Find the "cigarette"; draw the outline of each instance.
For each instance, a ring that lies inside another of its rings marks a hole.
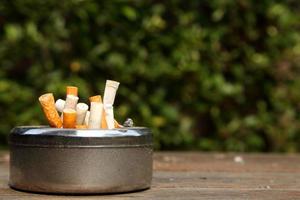
[[[64,109],[71,109],[76,110],[76,106],[78,102],[78,98],[79,99],[77,96],[71,95],[67,95],[64,107]]]
[[[118,87],[120,83],[115,81],[109,80],[107,80],[106,83],[104,93],[104,101],[103,99],[104,104],[106,104],[113,105],[114,103],[115,98]]]
[[[61,128],[62,126],[62,122],[55,107],[55,103],[53,94],[52,93],[49,93],[42,95],[39,97],[39,101],[42,107],[44,113],[48,121],[50,126],[52,127]]]
[[[101,122],[100,128],[105,129],[107,128],[107,125],[105,117],[105,112],[103,109],[102,113]],[[97,95],[93,96],[89,98],[90,102],[98,102],[102,103],[102,99],[100,95]]]
[[[75,125],[76,129],[87,129],[87,126],[85,125],[76,125],[76,127]]]
[[[115,128],[123,128],[123,126],[118,123],[117,120],[114,120],[114,124]]]
[[[65,105],[65,101],[61,99],[58,99],[55,103],[56,110],[62,113]]]
[[[78,102],[78,88],[74,86],[67,86],[66,89],[66,100],[64,106],[63,110],[64,109],[71,109],[76,110],[76,106]],[[63,116],[62,117],[63,119]]]
[[[67,86],[66,89],[66,94],[69,95],[78,96],[78,88],[74,86]]]
[[[102,99],[100,95],[97,95],[89,97],[90,102],[98,102],[102,103]]]
[[[110,129],[111,129],[115,128],[114,123],[114,119],[113,106],[110,104],[105,104],[105,108],[104,106],[105,112],[105,116],[107,124],[107,128]]]
[[[101,125],[101,129],[107,129],[108,128],[107,123],[105,118],[106,118],[105,110],[103,110],[102,117]],[[116,119],[114,119],[114,127],[117,128],[123,128],[123,126],[118,123]]]
[[[86,115],[87,111],[89,107],[87,104],[83,103],[78,103],[76,107],[76,114],[77,112],[76,123],[78,125],[83,125],[84,123],[84,122]]]
[[[90,115],[90,111],[87,111],[86,114],[84,122],[84,125],[88,126],[89,119]]]
[[[102,114],[103,110],[103,104],[99,102],[91,102],[90,111],[90,115],[88,124],[88,128],[91,129],[99,129],[101,125]]]
[[[75,128],[76,126],[76,111],[73,109],[64,109],[63,112],[63,128]]]
[[[101,127],[101,129],[107,129],[108,128],[106,118],[105,110],[103,108],[102,114]]]

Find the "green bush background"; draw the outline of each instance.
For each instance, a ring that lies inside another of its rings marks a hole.
[[[86,103],[89,95],[102,94],[106,78],[121,82],[115,105],[116,118],[122,122],[127,117],[133,118],[136,124],[150,127],[153,131],[156,149],[189,149],[231,151],[277,151],[294,152],[300,150],[300,11],[300,1],[294,0],[279,1],[273,0],[263,0],[259,1],[243,0],[163,1],[83,1],[60,1],[16,0],[0,2],[0,125],[1,145],[7,145],[6,138],[11,128],[17,125],[46,124],[38,102],[38,96],[47,92],[53,92],[56,98],[64,98],[66,85],[72,84],[78,86],[81,100]]]

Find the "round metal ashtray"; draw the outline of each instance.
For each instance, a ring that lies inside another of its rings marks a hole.
[[[64,129],[50,128],[45,126],[15,127],[11,132],[9,137],[10,151],[10,170],[9,185],[13,188],[32,192],[55,193],[86,194],[89,193],[114,193],[134,191],[150,188],[152,177],[152,137],[149,128],[138,127],[115,129],[110,130],[106,129],[95,130],[91,129],[82,130],[74,129]]]

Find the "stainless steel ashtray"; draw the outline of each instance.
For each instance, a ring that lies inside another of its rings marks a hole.
[[[147,128],[139,127],[125,128],[109,130],[106,129],[98,130],[59,129],[55,128],[31,126],[32,127],[17,127],[12,130],[9,137],[10,151],[10,170],[9,185],[13,188],[27,191],[51,193],[70,193],[74,194],[95,193],[113,193],[134,191],[150,188],[152,177],[152,138],[150,130]]]

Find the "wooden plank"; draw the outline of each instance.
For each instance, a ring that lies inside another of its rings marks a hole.
[[[164,200],[187,199],[263,199],[269,200],[280,199],[300,199],[300,155],[278,155],[272,154],[268,155],[262,154],[222,154],[214,153],[206,154],[194,152],[188,153],[179,152],[159,153],[154,154],[154,171],[152,188],[141,192],[111,195],[102,195],[101,199],[117,200],[122,199],[126,200],[133,199],[160,199]],[[9,167],[7,153],[0,153],[0,199],[10,200],[23,199],[27,200],[38,199],[52,199],[56,200],[77,199],[87,199],[85,200],[99,199],[99,195],[77,196],[50,195],[29,193],[17,191],[9,188],[7,184]]]
[[[285,155],[277,154],[238,154],[230,153],[232,154],[212,153],[202,153],[192,152],[188,153],[180,152],[171,152],[167,153],[158,153],[154,155],[154,170],[173,171],[196,171],[219,172],[229,172],[233,173],[248,172],[277,172],[300,173],[300,155],[298,154]],[[235,162],[234,159],[238,157],[242,159],[242,162]]]

